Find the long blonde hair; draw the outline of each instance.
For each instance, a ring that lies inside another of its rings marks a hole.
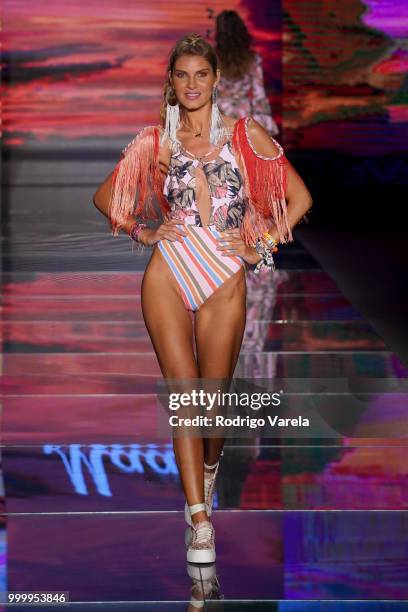
[[[178,102],[170,80],[170,76],[173,72],[175,63],[177,59],[184,55],[192,55],[202,57],[208,61],[212,68],[215,75],[219,64],[217,55],[214,49],[209,42],[199,35],[195,33],[189,33],[177,42],[170,53],[166,73],[166,79],[163,90],[163,99],[160,110],[161,125],[165,126],[167,103],[173,106]]]

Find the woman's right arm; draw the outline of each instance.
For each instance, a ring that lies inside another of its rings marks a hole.
[[[108,218],[109,218],[109,212],[108,214],[110,197],[111,193],[112,185],[113,172],[111,172],[104,182],[100,185],[96,191],[93,196],[93,202],[96,208]]]
[[[111,172],[102,184],[97,189],[93,196],[93,202],[96,208],[109,220],[109,205],[111,196],[112,186],[113,172]],[[131,228],[136,220],[134,216],[130,215],[128,219],[121,229],[126,233],[129,234]],[[146,230],[142,230],[143,233]]]
[[[165,239],[173,241],[177,240],[182,241],[182,236],[186,235],[184,229],[178,227],[175,225],[183,223],[179,220],[170,220],[162,223],[159,227],[154,229],[150,228],[145,228],[140,231],[139,236],[140,242],[146,246],[154,244],[160,240]],[[96,208],[109,220],[109,206],[112,188],[113,172],[111,172],[102,184],[97,189],[93,196],[93,202]],[[130,214],[128,218],[121,228],[125,233],[129,235],[130,231],[136,220],[135,216]]]

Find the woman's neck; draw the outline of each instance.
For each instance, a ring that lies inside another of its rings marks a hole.
[[[210,131],[211,112],[211,108],[205,108],[195,111],[190,111],[183,109],[181,116],[181,127],[190,133],[197,137],[200,137],[208,135]]]

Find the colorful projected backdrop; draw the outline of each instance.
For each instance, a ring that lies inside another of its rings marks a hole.
[[[85,2],[51,3],[46,0],[35,0],[31,2],[6,2],[4,46],[7,65],[5,76],[7,91],[4,112],[6,143],[10,145],[22,145],[31,139],[75,139],[99,136],[104,139],[122,134],[131,134],[144,125],[157,123],[168,53],[175,42],[191,30],[206,36],[215,25],[209,14],[226,9],[239,10],[250,26],[259,50],[263,56],[268,83],[280,83],[281,58],[280,39],[280,8],[271,11],[258,21],[252,13],[251,3],[244,7],[238,0],[200,1],[182,0],[172,3],[155,0],[148,2],[135,2],[131,0],[108,0],[102,4],[97,0]]]
[[[284,0],[284,55],[283,102],[286,143],[298,148],[315,149],[333,149],[344,152],[370,155],[399,152],[407,149],[408,133],[408,82],[407,78],[408,56],[404,39],[408,32],[408,3],[404,0],[351,0],[319,2],[304,0]]]
[[[408,137],[407,77],[408,55],[403,43],[408,27],[408,4],[403,0],[349,0],[318,3],[301,0],[246,0],[179,0],[173,3],[152,0],[147,3],[128,0],[115,0],[61,3],[44,0],[13,2],[9,0],[4,3],[4,85],[6,90],[3,111],[5,143],[13,147],[23,147],[28,143],[48,143],[52,146],[70,141],[106,144],[111,139],[133,133],[143,125],[156,123],[167,54],[175,40],[190,30],[205,34],[214,26],[208,13],[228,9],[238,9],[250,28],[264,61],[267,87],[276,117],[280,118],[283,101],[283,139],[288,147],[315,149],[328,148],[365,155],[401,151]]]

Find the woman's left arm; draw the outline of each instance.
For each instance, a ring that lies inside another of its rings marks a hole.
[[[287,172],[285,196],[287,211],[288,224],[291,230],[305,215],[312,208],[312,197],[304,182],[288,160],[284,160],[287,167]],[[248,135],[251,146],[256,154],[269,159],[276,158],[284,155],[283,150],[277,146],[266,130],[255,120],[251,119],[248,124]],[[240,255],[250,264],[256,264],[261,258],[254,247],[248,246],[243,242],[238,229],[234,229],[225,231],[228,236],[221,239],[225,246],[221,246],[220,250],[229,255]],[[274,225],[267,231],[277,243],[280,241],[276,227]]]
[[[287,176],[285,196],[287,207],[288,224],[292,230],[296,224],[300,221],[311,208],[313,203],[311,195],[304,182],[288,160],[287,163]],[[259,123],[252,119],[249,123],[248,128],[248,134],[253,147],[259,155],[270,158],[278,156],[281,153],[278,147],[263,127]],[[278,242],[278,236],[274,225],[268,232]]]

